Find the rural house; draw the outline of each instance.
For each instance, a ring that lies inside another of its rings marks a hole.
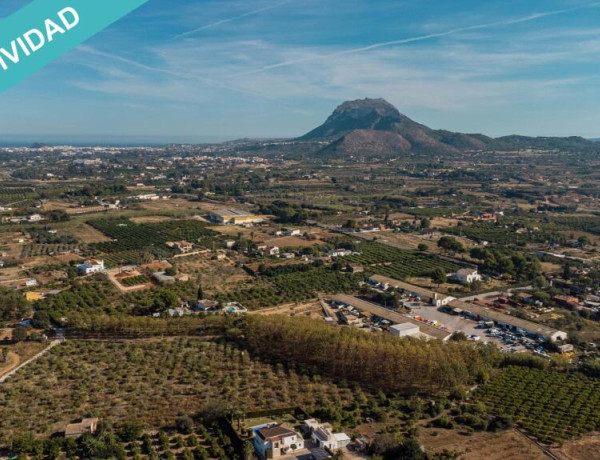
[[[273,425],[275,424],[254,428],[254,445],[256,453],[263,459],[275,459],[304,448],[304,441],[301,435],[283,425]]]
[[[481,281],[482,279],[481,275],[479,274],[477,269],[473,269],[465,268],[466,269],[461,269],[456,272],[453,276],[454,279],[462,284],[470,284],[477,281]]]
[[[316,446],[334,451],[341,449],[349,445],[352,439],[345,433],[333,433],[332,426],[328,423],[320,423],[315,419],[309,419],[304,422],[306,431],[310,434],[312,439]]]

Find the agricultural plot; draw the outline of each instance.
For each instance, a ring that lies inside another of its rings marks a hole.
[[[38,303],[37,308],[48,312],[51,316],[57,320],[64,316],[74,312],[113,313],[114,311],[111,305],[111,300],[116,292],[111,282],[97,280],[92,284],[83,284],[61,292],[55,295],[46,297],[45,299]]]
[[[600,234],[600,216],[594,215],[560,215],[558,216],[544,216],[544,218],[537,220],[521,219],[519,221],[530,227],[537,226],[543,230],[548,231],[584,231],[596,234]],[[511,221],[517,220],[511,216]]]
[[[175,264],[180,273],[184,273],[189,274],[192,279],[196,279],[201,278],[202,287],[207,291],[214,293],[226,292],[231,288],[238,285],[241,282],[250,280],[251,278],[245,270],[237,266],[234,262],[229,259],[219,260],[212,260],[212,254],[208,253],[176,259]]]
[[[194,220],[177,220],[139,224],[123,218],[94,219],[87,223],[111,239],[111,241],[94,243],[89,246],[101,253],[108,267],[114,267],[125,264],[142,264],[158,258],[167,258],[176,254],[177,250],[168,248],[165,243],[169,241],[186,240],[205,247],[212,247],[214,240],[218,238],[217,234],[206,227],[204,223]]]
[[[451,216],[455,214],[459,214],[463,212],[461,209],[457,208],[447,207],[425,208],[418,208],[401,208],[399,212],[415,217],[440,217]]]
[[[486,241],[497,244],[504,245],[510,245],[522,243],[544,243],[552,240],[553,236],[545,232],[535,231],[530,231],[521,233],[517,233],[515,229],[486,223],[476,223],[476,224],[453,227],[444,229],[445,232],[473,239],[477,241]]]
[[[589,378],[582,374],[543,370],[521,367],[508,367],[479,390],[477,398],[482,401],[495,413],[514,417],[517,422],[532,435],[544,442],[559,443],[575,436],[600,430],[600,379]]]
[[[28,244],[24,246],[21,255],[22,258],[45,256],[52,256],[75,252],[84,252],[85,248],[78,244],[69,244],[60,243],[56,244]]]
[[[378,274],[394,278],[403,278],[429,276],[436,268],[444,268],[448,274],[460,269],[459,265],[433,255],[426,255],[407,250],[403,250],[377,243],[369,242],[361,242],[355,250],[361,254],[355,254],[343,258],[344,262],[363,265],[367,269]]]
[[[131,264],[142,264],[146,262],[151,262],[154,258],[152,254],[146,253],[142,250],[130,250],[126,251],[115,252],[108,254],[103,254],[102,258],[105,262],[106,266],[110,268],[114,268],[119,266]]]
[[[135,276],[126,278],[119,280],[120,284],[121,284],[126,287],[130,287],[142,285],[149,283],[151,280],[147,276],[143,275],[138,275],[140,276]]]
[[[47,436],[64,428],[66,424],[84,415],[93,409],[100,417],[111,420],[117,425],[127,420],[136,420],[150,428],[172,425],[174,417],[180,414],[195,414],[210,406],[242,407],[248,410],[261,410],[266,400],[271,408],[299,406],[309,409],[331,403],[345,406],[358,397],[348,388],[335,385],[326,378],[316,379],[267,364],[235,346],[204,341],[198,338],[162,339],[154,341],[120,342],[89,342],[70,340],[60,345],[16,375],[4,385],[0,397],[0,418],[2,425],[0,432],[0,446],[4,446],[17,434],[29,431]]]
[[[350,293],[357,291],[359,286],[358,282],[364,280],[364,275],[353,275],[322,267],[308,270],[275,275],[249,288],[238,290],[219,296],[223,301],[236,301],[248,308],[255,309],[274,306],[282,304],[303,302],[318,297],[319,294]]]
[[[34,200],[38,198],[38,194],[34,190],[30,188],[14,188],[0,187],[0,205],[6,205],[14,203],[19,203],[28,200]]]

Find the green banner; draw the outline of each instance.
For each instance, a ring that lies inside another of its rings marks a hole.
[[[149,0],[36,0],[0,22],[0,91],[4,91],[58,58],[148,1]]]

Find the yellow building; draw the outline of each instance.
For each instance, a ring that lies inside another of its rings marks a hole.
[[[241,225],[255,223],[260,223],[264,221],[264,217],[262,216],[252,214],[244,211],[230,210],[222,210],[218,211],[213,211],[210,215],[211,220],[223,225]]]
[[[44,299],[44,298],[43,294],[36,292],[26,292],[25,295],[27,301],[34,302],[39,301]]]

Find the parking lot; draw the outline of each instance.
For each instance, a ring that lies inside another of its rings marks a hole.
[[[428,321],[435,321],[441,325],[445,326],[450,332],[462,332],[468,336],[478,336],[482,342],[490,343],[494,343],[500,347],[505,345],[501,338],[497,337],[492,337],[485,333],[485,329],[479,328],[477,322],[457,315],[451,315],[442,311],[435,307],[431,306],[418,306],[414,302],[411,306],[411,316],[416,317],[420,317]]]

